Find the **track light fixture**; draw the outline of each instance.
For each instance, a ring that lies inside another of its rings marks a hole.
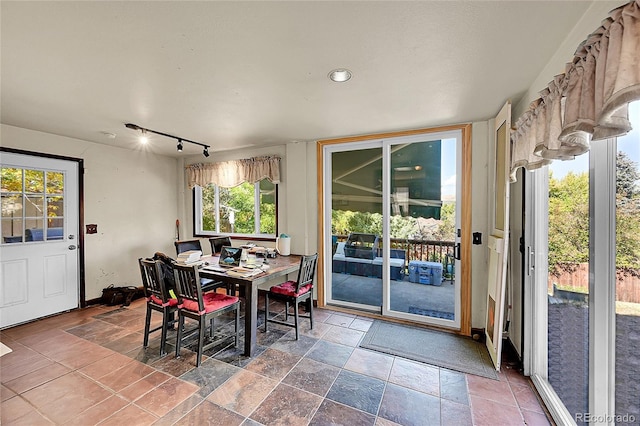
[[[172,138],[177,140],[177,151],[182,153],[183,147],[183,142],[187,142],[193,144],[198,145],[203,147],[203,154],[205,157],[209,157],[209,153],[208,150],[210,146],[202,143],[186,139],[169,134],[157,131],[150,129],[144,128],[132,123],[126,123],[125,127],[141,132],[141,142],[143,137],[146,139],[148,133],[152,133],[167,137]]]

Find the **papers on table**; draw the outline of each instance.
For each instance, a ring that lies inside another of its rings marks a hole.
[[[260,268],[249,268],[241,267],[225,268],[215,264],[211,265],[208,265],[201,268],[205,271],[209,271],[216,272],[225,273],[230,276],[243,278],[256,276],[264,273],[265,271]]]
[[[250,277],[259,275],[265,272],[259,268],[250,268],[236,267],[226,271],[228,275],[238,277]]]
[[[202,251],[198,250],[189,250],[178,254],[177,258],[177,262],[181,264],[192,265],[203,263],[200,260],[202,255]]]

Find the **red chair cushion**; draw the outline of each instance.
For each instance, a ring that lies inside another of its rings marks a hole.
[[[156,296],[152,294],[147,300],[152,302],[153,303],[158,305],[163,306],[163,303],[161,299]],[[171,298],[169,300],[168,298],[167,306],[168,306],[172,307],[177,305],[179,300]]]
[[[194,312],[200,313],[200,315],[218,310],[235,303],[239,300],[238,297],[218,293],[210,292],[203,295],[203,299],[205,310],[203,311],[199,311],[198,303],[191,300],[183,300],[181,308]]]
[[[271,287],[270,290],[273,293],[294,297],[298,297],[308,292],[312,288],[312,284],[308,284],[300,288],[298,292],[295,292],[296,288],[296,281],[288,281],[281,284]]]

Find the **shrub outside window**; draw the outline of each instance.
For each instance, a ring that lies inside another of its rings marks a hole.
[[[210,184],[203,187],[196,186],[194,190],[196,234],[205,235],[217,235],[221,234],[241,236],[272,237],[276,235],[277,185],[266,178],[254,184],[246,182],[231,188],[224,188],[214,184]]]

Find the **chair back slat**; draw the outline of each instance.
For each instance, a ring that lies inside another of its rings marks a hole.
[[[139,263],[145,296],[148,298],[152,295],[160,299],[164,303],[168,301],[168,292],[165,285],[164,286],[163,276],[160,265],[161,261],[156,261],[149,259],[144,259],[140,258]]]
[[[186,266],[186,265],[174,264],[174,274],[179,304],[182,304],[184,299],[190,300],[198,303],[199,311],[204,311],[204,305],[201,284],[197,265]]]
[[[296,284],[296,293],[302,287],[309,284],[313,285],[313,282],[315,274],[318,255],[318,253],[311,255],[302,256]]]

